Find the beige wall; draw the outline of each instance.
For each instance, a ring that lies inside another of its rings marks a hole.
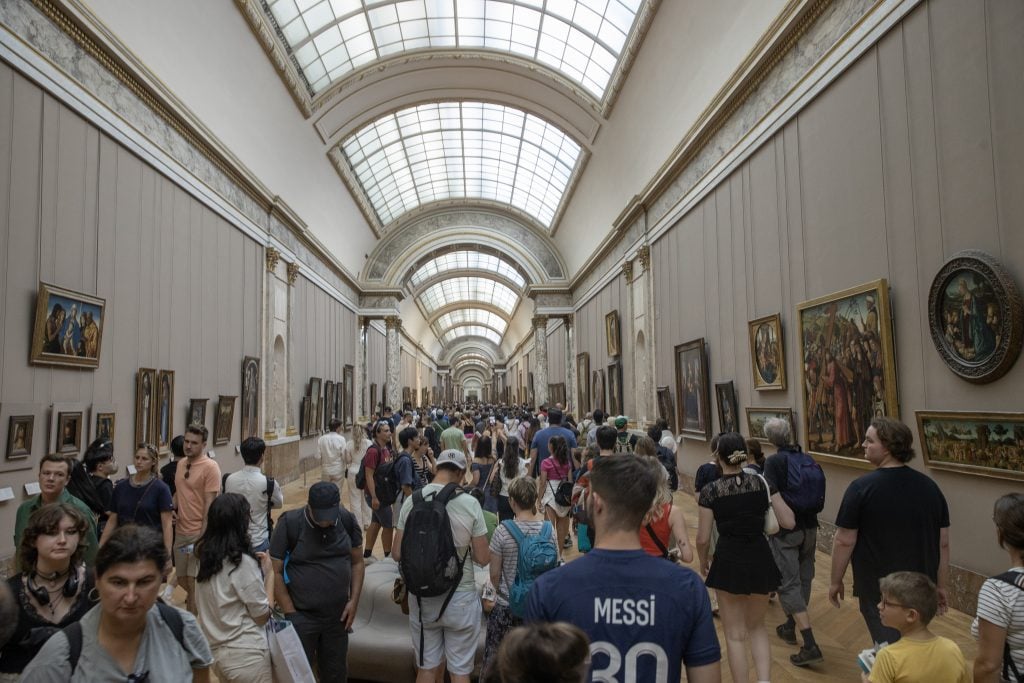
[[[613,310],[619,311],[621,339],[628,340],[628,335],[622,326],[627,319],[626,309],[628,297],[624,275],[620,272],[594,296],[581,306],[575,315],[577,353],[589,352],[590,374],[586,381],[591,393],[591,406],[580,406],[578,418],[581,419],[594,408],[593,383],[592,379],[594,371],[605,370],[605,397],[608,393],[608,364],[612,359],[608,356],[605,331],[605,316]],[[632,410],[634,401],[628,388],[632,386],[632,359],[624,347],[620,356],[623,367],[625,414],[629,415]],[[604,403],[604,410],[609,410],[607,398]],[[581,378],[576,379],[578,383],[585,381]]]
[[[294,402],[295,420],[299,420],[302,397],[308,394],[310,377],[318,377],[322,380],[320,396],[324,397],[324,388],[327,381],[342,383],[344,364],[352,365],[354,370],[357,360],[356,346],[357,338],[357,317],[354,312],[337,301],[304,277],[299,276],[295,283],[292,294],[291,333],[292,337],[291,362],[291,394]],[[302,439],[300,446],[300,457],[316,455],[317,436]]]
[[[701,336],[708,340],[711,381],[735,380],[740,407],[791,405],[803,419],[798,390],[799,364],[794,309],[799,302],[883,277],[891,286],[901,419],[913,425],[915,409],[1020,411],[1024,364],[1020,360],[1005,377],[988,385],[973,385],[957,378],[945,367],[931,341],[927,325],[928,288],[943,262],[961,249],[978,248],[993,254],[1024,285],[1024,104],[1024,6],[1017,2],[933,2],[921,5],[652,246],[652,268],[655,277],[657,384],[669,384],[678,403],[673,375],[673,346]],[[994,543],[990,506],[1000,494],[1021,488],[1017,483],[930,470],[918,458],[912,465],[931,474],[945,492],[951,508],[953,564],[990,574],[1004,566],[1005,556]],[[784,392],[753,392],[746,321],[779,311],[783,319],[789,389]],[[829,487],[824,517],[833,521],[844,489],[862,470],[826,464]],[[706,442],[685,441],[680,462],[690,473],[708,457]],[[581,347],[597,338],[595,322],[581,323]]]
[[[89,421],[94,404],[115,407],[115,453],[122,466],[130,461],[134,436],[135,375],[139,366],[175,370],[174,433],[181,433],[189,398],[209,398],[207,426],[212,429],[218,394],[240,395],[242,356],[261,356],[260,312],[264,249],[7,66],[0,63],[0,151],[0,236],[2,347],[0,354],[0,405],[29,404],[34,408],[36,434],[44,434],[53,401],[81,404]],[[27,362],[37,287],[40,280],[104,298],[107,305],[103,327],[100,366],[96,371],[28,366]],[[36,439],[30,470],[0,473],[0,482],[15,489],[15,500],[0,504],[0,528],[12,530],[17,506],[25,499],[23,484],[35,480],[35,469],[46,439]],[[233,450],[241,432],[237,402],[231,444],[214,448],[224,470],[238,469],[240,460]],[[0,558],[13,551],[10,535],[0,536]],[[6,439],[7,424],[2,424],[0,440]]]

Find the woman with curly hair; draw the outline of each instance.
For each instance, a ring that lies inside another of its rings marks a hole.
[[[273,596],[274,574],[268,552],[252,554],[248,528],[250,506],[246,498],[238,494],[226,493],[215,498],[208,511],[206,530],[195,546],[200,564],[196,586],[199,621],[214,655],[216,674],[223,683],[238,681],[271,681],[271,664],[263,626],[271,616],[271,604],[269,596]]]

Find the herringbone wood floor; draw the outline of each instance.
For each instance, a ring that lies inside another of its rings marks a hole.
[[[824,653],[825,663],[804,669],[794,667],[789,661],[789,655],[796,652],[798,648],[785,644],[774,635],[774,626],[786,618],[777,602],[771,603],[766,619],[766,625],[769,630],[773,657],[772,680],[777,683],[816,682],[841,682],[860,683],[860,676],[855,659],[858,653],[871,644],[868,633],[852,595],[852,574],[848,571],[846,579],[847,600],[838,610],[827,602],[827,592],[830,569],[830,556],[819,551],[817,555],[816,573],[809,610],[816,639]],[[972,617],[960,612],[953,611],[933,621],[932,631],[953,640],[961,647],[968,662],[972,661],[976,653],[976,645],[969,632]],[[696,539],[697,507],[692,495],[676,493],[676,504],[683,508],[689,530],[691,543]],[[306,490],[301,479],[285,487],[285,510],[305,505]],[[723,645],[722,678],[723,682],[733,682],[723,648],[725,641],[720,622],[716,617],[716,625],[720,641]],[[319,480],[319,470],[307,473],[309,485]],[[577,554],[574,550],[566,555],[569,561]],[[374,555],[381,556],[379,541]],[[755,680],[751,662],[750,680]]]

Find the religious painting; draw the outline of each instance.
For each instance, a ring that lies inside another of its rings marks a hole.
[[[227,444],[231,438],[233,423],[233,418],[237,396],[226,396],[219,396],[215,420],[213,439],[213,445],[220,445]]]
[[[1014,280],[998,261],[983,251],[970,250],[959,253],[944,264],[934,279],[929,294],[929,325],[934,345],[945,363],[955,374],[972,383],[988,383],[1004,375],[1012,366],[1020,354],[1024,332],[1024,304]]]
[[[205,426],[206,422],[206,416],[208,399],[202,398],[203,399],[196,398],[190,399],[187,416],[186,426],[196,424]]]
[[[172,409],[174,392],[174,371],[161,370],[158,374],[158,388],[156,430],[155,444],[159,452],[164,453],[168,451],[170,442],[173,437],[173,413]]]
[[[410,387],[404,386],[402,389],[402,394],[403,410],[407,408],[411,404],[412,400],[412,391]]]
[[[74,411],[70,412],[58,412],[56,419],[57,423],[56,436],[57,437],[52,450],[57,453],[75,455],[80,454],[82,447],[82,435],[84,416],[83,411]]]
[[[660,419],[664,419],[668,424],[668,428],[674,435],[676,432],[676,418],[673,397],[669,386],[659,386],[657,389],[657,405],[658,415]]]
[[[135,443],[140,444],[155,444],[157,432],[156,423],[158,393],[157,384],[157,369],[141,368],[137,371],[136,386],[135,429]]]
[[[873,417],[899,415],[888,283],[882,279],[802,303],[797,306],[797,316],[801,370],[801,393],[804,429],[808,451],[823,460],[863,468],[869,467],[860,444]]]
[[[322,379],[317,377],[310,377],[309,384],[308,396],[312,397],[316,397],[320,395],[322,388]]]
[[[94,409],[94,423],[92,435],[92,440],[103,438],[113,442],[116,434],[116,414],[112,411]]]
[[[602,368],[601,370],[594,370],[592,374],[592,395],[591,399],[594,410],[600,409],[608,413],[605,392],[605,372]]]
[[[738,433],[740,429],[738,418],[738,409],[734,383],[733,381],[715,383],[715,393],[720,429],[723,432],[734,432]]]
[[[622,377],[622,366],[621,361],[615,360],[607,366],[608,398],[609,413],[615,415],[619,415],[624,413]]]
[[[924,462],[930,467],[987,477],[1024,481],[1024,413],[1011,413],[915,411]]]
[[[29,362],[36,365],[51,365],[84,368],[98,368],[103,328],[105,324],[105,300],[100,298],[40,282],[37,299]]]
[[[748,323],[753,375],[753,385],[756,390],[784,390],[786,386],[786,373],[780,314],[776,313]]]
[[[674,350],[676,388],[679,399],[679,425],[680,433],[705,439],[710,438],[711,427],[710,400],[708,376],[708,358],[706,345],[703,337],[676,346]]]
[[[11,415],[9,419],[9,426],[6,451],[6,460],[27,459],[31,454],[34,431],[35,415]]]
[[[341,391],[338,402],[339,406],[338,416],[342,421],[346,430],[354,424],[355,414],[354,387],[354,367],[346,364],[343,368],[343,375]]]
[[[591,401],[590,382],[588,381],[590,376],[589,352],[582,352],[577,354],[576,359],[576,373],[578,392],[578,409],[581,414],[581,418],[588,412],[594,410]]]
[[[322,426],[325,430],[329,428],[329,423],[336,415],[336,401],[337,395],[335,382],[329,380],[325,382],[324,391],[325,407]]]
[[[241,423],[240,441],[250,437],[261,437],[262,433],[259,427],[260,375],[260,359],[255,357],[244,357],[242,363]]]
[[[619,315],[617,310],[613,310],[605,316],[606,345],[607,353],[610,357],[617,357],[620,353],[620,332]]]
[[[302,397],[300,408],[300,436],[304,438],[310,436],[311,430],[310,421],[311,423],[312,403],[312,398],[308,396]]]
[[[789,408],[753,407],[746,407],[746,417],[749,437],[765,443],[770,443],[765,433],[765,423],[772,418],[780,418],[788,421],[793,443],[798,442],[797,434],[793,417],[793,411]]]

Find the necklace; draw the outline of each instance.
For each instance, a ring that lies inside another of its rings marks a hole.
[[[41,572],[37,569],[35,571],[35,575],[48,582],[52,582],[67,576],[70,572],[70,567],[63,571],[55,571],[49,574]]]

